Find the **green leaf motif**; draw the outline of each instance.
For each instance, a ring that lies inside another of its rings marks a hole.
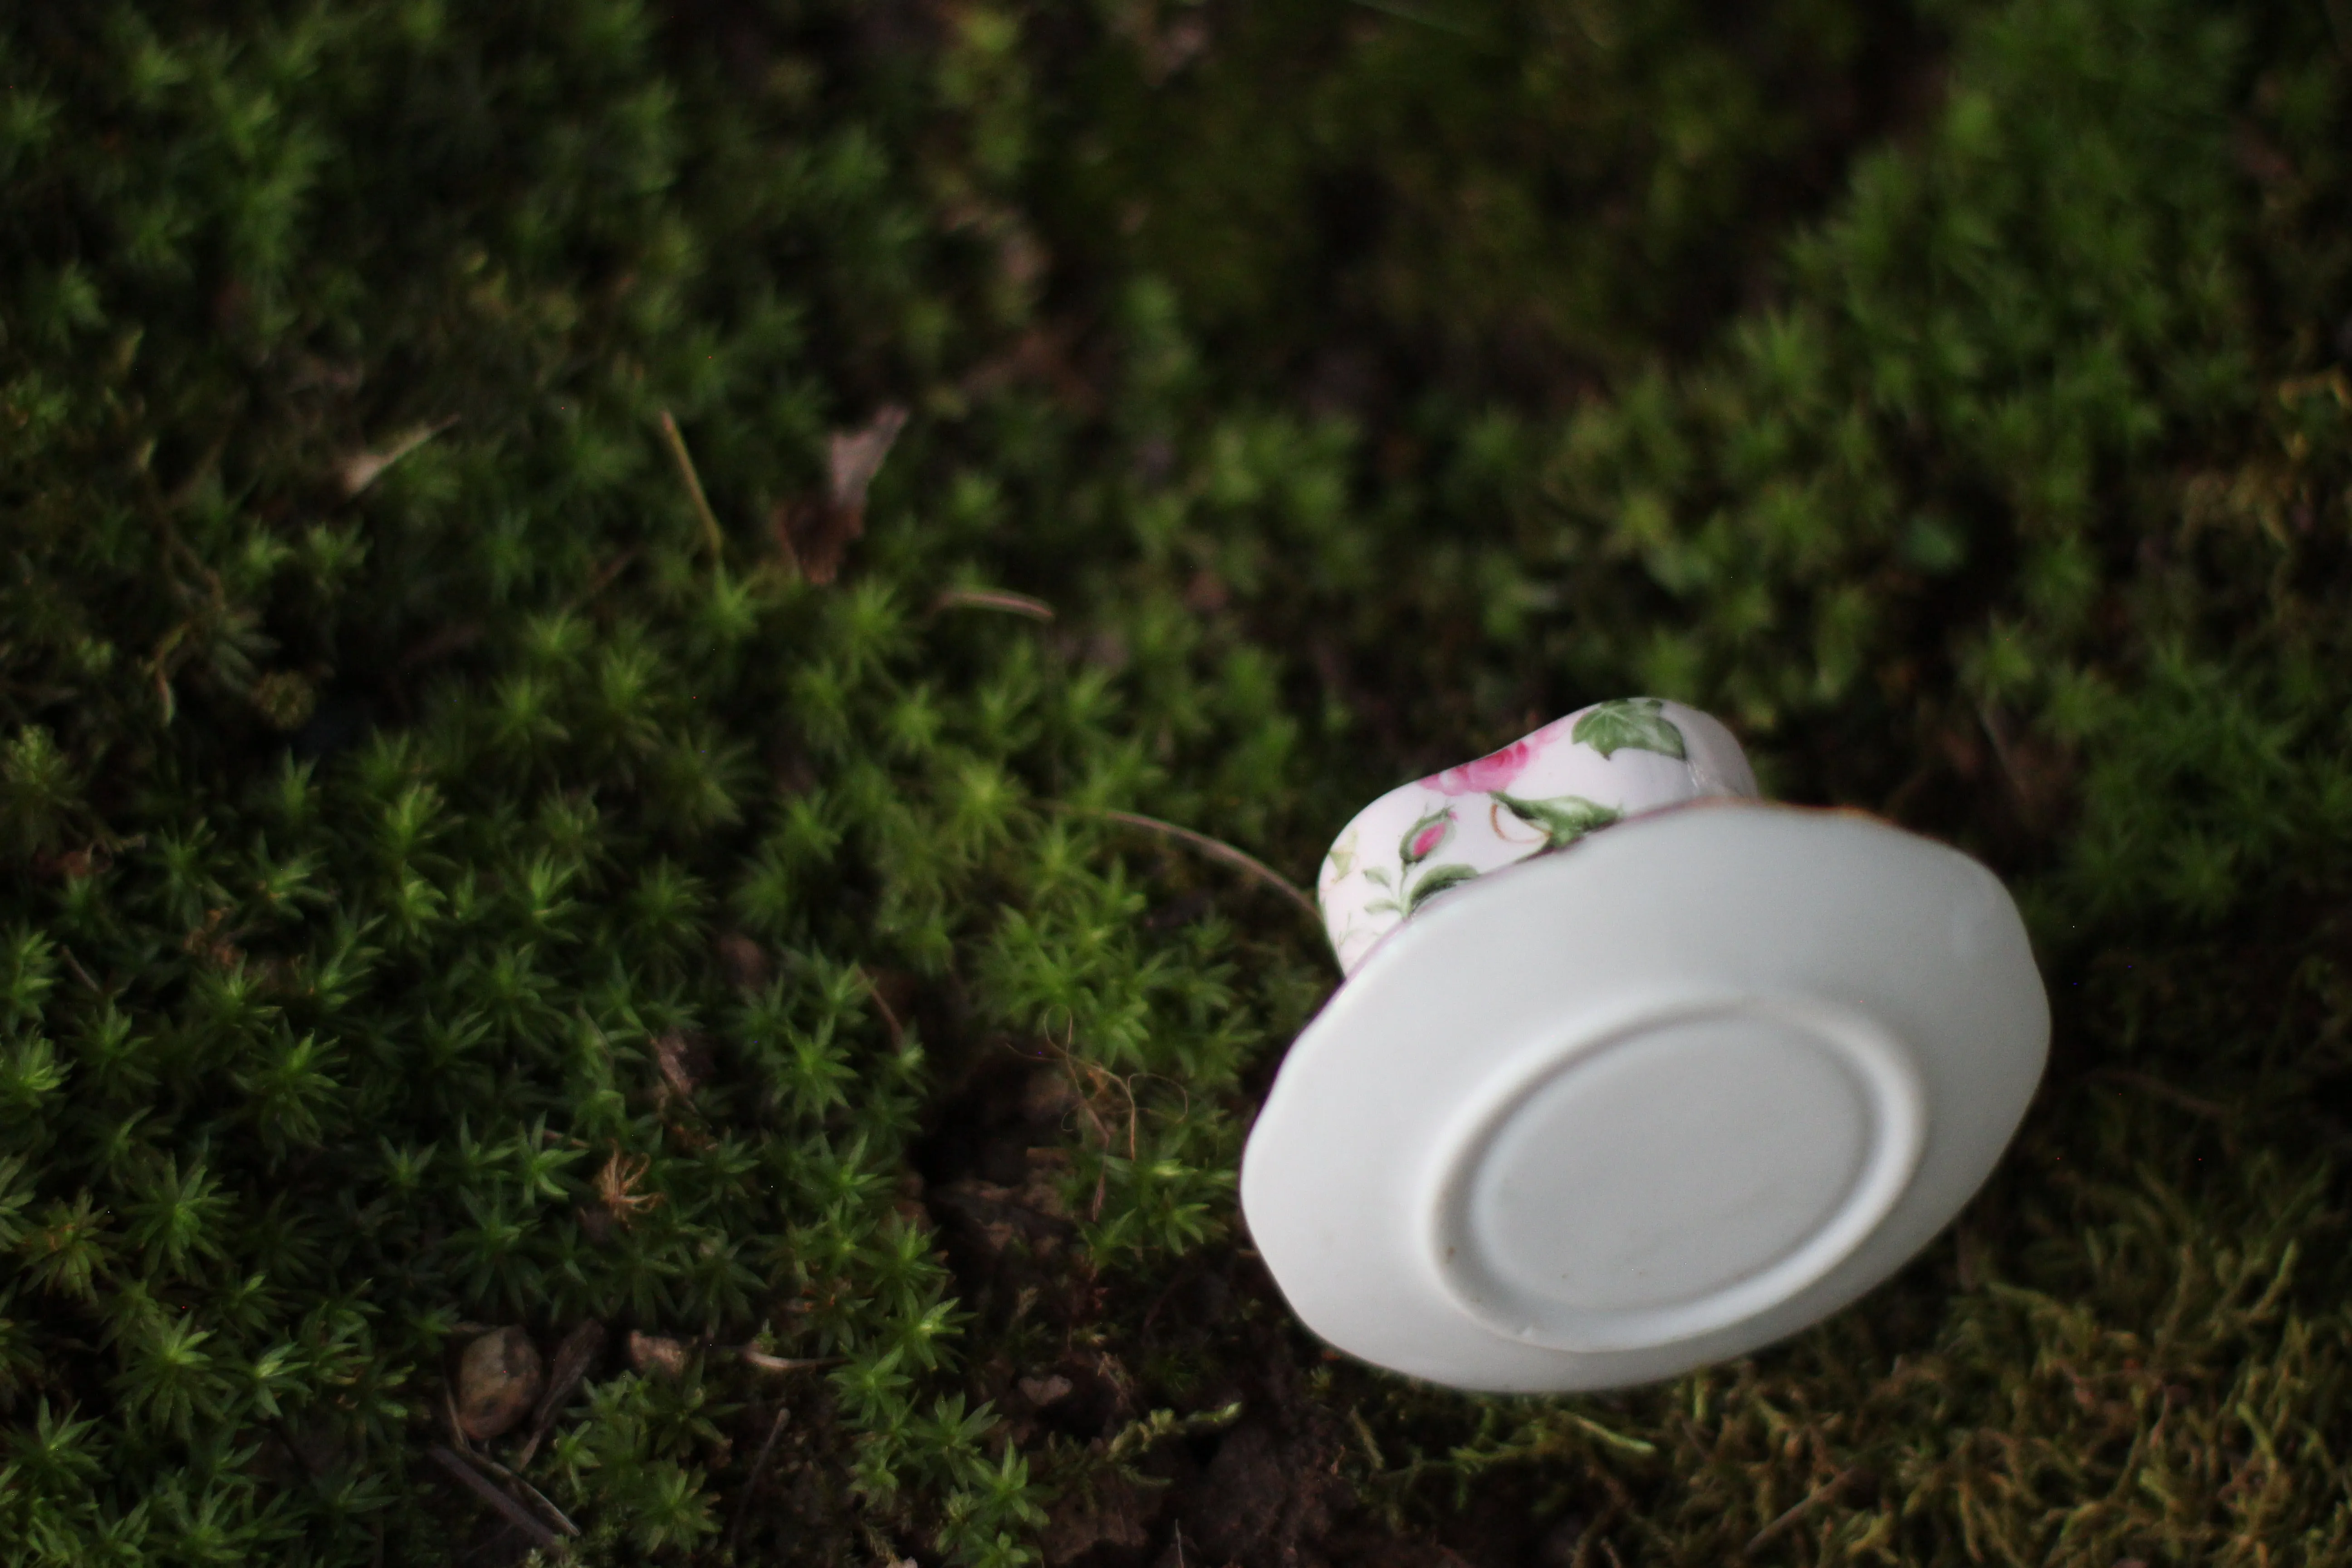
[[[1618,822],[1622,813],[1580,796],[1568,795],[1538,800],[1524,800],[1498,791],[1492,794],[1492,799],[1523,821],[1544,831],[1548,840],[1539,854],[1562,849],[1588,834]]]
[[[1416,884],[1412,891],[1403,912],[1408,918],[1436,896],[1481,875],[1477,869],[1463,864],[1448,864],[1432,868]]]
[[[1601,703],[1577,721],[1571,734],[1572,742],[1590,745],[1606,759],[1621,749],[1643,749],[1680,760],[1687,757],[1685,740],[1677,726],[1663,714],[1663,702],[1656,699],[1625,699]]]
[[[1328,879],[1334,880],[1343,879],[1353,872],[1357,847],[1357,830],[1351,826],[1331,848],[1327,856]]]

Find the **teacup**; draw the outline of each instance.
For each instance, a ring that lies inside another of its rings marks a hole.
[[[2040,1079],[2050,1028],[2046,998],[2016,906],[1991,872],[1962,853],[1857,813],[1765,805],[1738,741],[1715,719],[1670,700],[1631,698],[1582,709],[1491,754],[1392,790],[1358,814],[1335,841],[1318,879],[1319,904],[1347,980],[1291,1048],[1253,1131],[1242,1166],[1242,1205],[1258,1250],[1300,1319],[1336,1347],[1388,1368],[1467,1388],[1534,1391],[1618,1386],[1664,1378],[1781,1339],[1847,1304],[1913,1257],[1957,1214],[1998,1162]]]

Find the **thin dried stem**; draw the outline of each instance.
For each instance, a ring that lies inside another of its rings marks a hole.
[[[1077,1098],[1077,1108],[1090,1122],[1105,1156],[1088,1209],[1088,1220],[1099,1220],[1107,1197],[1109,1152],[1114,1142],[1108,1126],[1094,1103],[1095,1095],[1104,1082],[1117,1086],[1128,1103],[1129,1163],[1133,1163],[1137,1158],[1139,1109],[1131,1082],[1099,1064],[1078,1058],[1070,1048],[1070,1038],[1055,1039],[1050,1026],[1042,1037],[1045,1048],[1060,1062]],[[1096,1088],[1082,1089],[1076,1080],[1082,1073],[1090,1077]]]
[[[856,971],[861,983],[878,1010],[889,1032],[894,1047],[904,1046],[904,1028],[902,1023],[889,1005],[871,973],[859,964]]]
[[[1742,1556],[1751,1556],[1762,1547],[1790,1530],[1810,1510],[1832,1499],[1860,1476],[1863,1468],[1856,1466],[1848,1468],[1820,1486],[1766,1526],[1747,1542]]]
[[[841,1357],[799,1358],[778,1357],[746,1345],[738,1352],[741,1362],[756,1370],[772,1373],[782,1373],[823,1367],[837,1363]]]
[[[1202,833],[1140,814],[1104,808],[1080,806],[1060,802],[1047,802],[1055,809],[1099,817],[1125,826],[1141,828],[1187,845],[1211,858],[1239,869],[1279,893],[1313,921],[1318,931],[1324,927],[1321,912],[1310,896],[1265,862],[1231,845]]]
[[[678,468],[703,532],[706,547],[714,564],[722,559],[723,538],[718,521],[708,499],[692,458],[675,418],[667,408],[660,412],[660,423],[667,444]]]
[[[753,1500],[764,1479],[766,1470],[782,1433],[789,1419],[790,1408],[780,1405],[766,1438],[760,1448],[742,1491],[729,1534],[728,1547],[730,1556],[735,1552]]]
[[[1047,622],[1055,620],[1055,612],[1047,603],[1033,596],[1003,590],[956,587],[942,590],[932,605],[933,613],[954,607],[970,607],[993,609]]]
[[[538,1506],[561,1532],[576,1538],[582,1533],[568,1516],[533,1485],[518,1473],[485,1454],[468,1449],[460,1454],[479,1469],[518,1489]]]
[[[589,581],[564,606],[566,612],[575,612],[598,595],[638,556],[641,547],[632,545],[601,566]]]
[[[103,994],[103,988],[93,980],[69,948],[63,943],[57,943],[57,950],[72,973],[91,992]]]
[[[542,1550],[557,1546],[559,1535],[447,1446],[436,1443],[430,1448],[431,1457],[476,1494],[491,1506]]]

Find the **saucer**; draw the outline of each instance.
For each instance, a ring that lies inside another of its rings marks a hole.
[[[1379,1365],[1460,1388],[1569,1392],[1643,1384],[1755,1350],[1835,1312],[1913,1258],[1965,1205],[2011,1139],[2042,1073],[2050,1027],[2046,998],[2016,906],[1993,874],[1962,853],[1861,815],[1704,797],[1636,816],[1466,882],[1387,930],[1290,1050],[1251,1133],[1241,1168],[1242,1207],[1257,1248],[1299,1319],[1334,1346]]]

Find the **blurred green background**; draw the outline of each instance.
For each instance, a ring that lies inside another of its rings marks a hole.
[[[2352,1555],[2342,1151],[2352,1139],[2352,183],[2345,98],[2352,11],[2326,3],[1094,0],[1046,6],[912,0],[101,1],[0,15],[0,1563],[26,1563],[665,1562],[1016,1564],[2305,1563]],[[1297,909],[1164,827],[1203,833],[1307,883],[1331,833],[1380,791],[1602,696],[1677,697],[1732,723],[1777,796],[1866,808],[1988,858],[2025,905],[2059,1016],[2049,1079],[1995,1181],[1910,1268],[1833,1321],[1755,1357],[1622,1395],[1497,1400],[1424,1389],[1328,1355],[1290,1321],[1236,1226],[1232,1173],[1253,1104],[1334,973]]]

